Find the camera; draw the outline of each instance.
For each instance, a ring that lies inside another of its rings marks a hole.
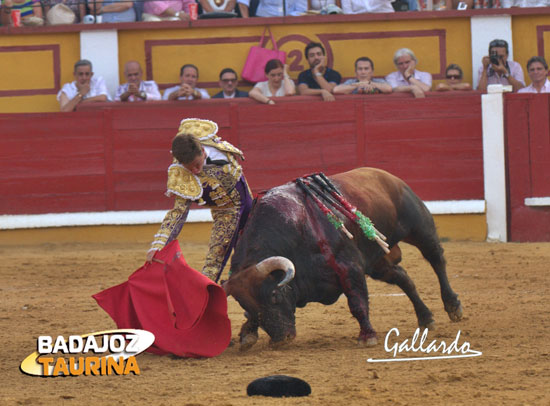
[[[490,62],[495,65],[498,65],[500,62],[501,58],[496,52],[492,52],[490,56]]]

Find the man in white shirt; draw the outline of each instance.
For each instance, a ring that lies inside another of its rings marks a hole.
[[[341,0],[342,8],[344,14],[350,14],[373,13],[393,13],[395,10],[391,4],[393,0]]]
[[[543,57],[537,56],[533,56],[527,63],[527,68],[528,74],[533,84],[518,90],[518,93],[550,93],[550,82],[548,79],[548,66],[546,61]]]
[[[118,87],[115,97],[115,101],[130,102],[152,100],[160,100],[161,96],[157,84],[153,81],[143,81],[142,79],[143,73],[140,64],[136,61],[130,61],[125,64],[124,74],[127,82]]]
[[[166,89],[162,98],[164,100],[186,100],[209,99],[211,98],[207,91],[196,87],[199,75],[199,70],[194,64],[184,64],[180,70],[180,79],[181,85],[176,86]]]
[[[430,91],[432,83],[432,77],[430,73],[420,71],[416,69],[417,59],[413,51],[407,48],[402,48],[395,52],[393,60],[398,71],[388,74],[384,79],[392,86],[393,92],[410,92],[417,98],[421,98],[425,97],[425,92]]]
[[[75,62],[73,76],[74,74],[75,81],[64,85],[57,95],[57,99],[60,104],[60,111],[65,112],[74,111],[80,103],[101,102],[110,101],[111,99],[108,94],[107,87],[102,77],[93,77],[92,64],[90,61],[84,59]]]

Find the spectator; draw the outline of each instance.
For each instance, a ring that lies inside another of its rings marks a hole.
[[[531,80],[531,85],[518,90],[518,93],[550,93],[550,82],[548,79],[548,65],[546,61],[543,57],[537,56],[533,56],[527,63],[527,69],[528,75]]]
[[[237,10],[240,17],[245,18],[252,17],[256,16],[256,11],[258,7],[259,3],[259,0],[237,0]]]
[[[291,96],[296,93],[295,84],[290,78],[287,72],[287,66],[282,64],[280,60],[276,59],[272,59],[267,62],[264,70],[268,79],[268,81],[258,82],[249,93],[249,97],[261,103],[268,104],[276,104],[270,97],[276,97]]]
[[[471,84],[464,82],[462,82],[463,78],[463,72],[460,66],[456,64],[450,64],[446,69],[446,81],[437,85],[435,90],[438,91],[466,90],[471,90]]]
[[[341,0],[342,5],[342,9],[345,14],[376,13],[393,13],[395,10],[391,4],[393,0]]]
[[[333,101],[335,99],[332,93],[333,88],[341,82],[341,75],[336,71],[326,66],[326,55],[324,47],[320,43],[312,42],[306,46],[304,54],[311,68],[300,73],[298,79],[298,93],[302,95],[321,95],[324,101]]]
[[[473,0],[446,0],[446,8],[449,9],[458,9],[458,7],[461,2],[465,4],[466,5],[466,9],[470,10],[474,8],[474,5],[475,1]],[[494,7],[495,0],[493,0],[493,7],[495,8],[497,7]],[[507,0],[502,0],[503,2]]]
[[[209,99],[210,97],[207,91],[196,87],[199,75],[199,70],[194,64],[184,64],[180,70],[180,83],[182,84],[166,89],[163,95],[163,100],[186,100],[205,99]]]
[[[196,2],[193,0],[146,0],[144,6],[144,11],[142,15],[142,21],[162,21],[166,20],[171,21],[188,21],[190,18],[188,13],[189,11],[189,5]]]
[[[308,0],[308,10],[318,11],[321,12],[323,11],[327,12],[330,5],[332,10],[334,6],[339,7],[341,10],[341,0]],[[324,12],[322,13],[325,14]]]
[[[520,64],[514,61],[508,59],[508,44],[505,40],[495,39],[489,43],[489,55],[482,57],[482,65],[479,69],[479,81],[477,89],[486,93],[488,84],[493,84],[512,85],[514,93],[525,86],[524,75]]]
[[[134,8],[134,1],[118,0],[96,0],[88,4],[93,14],[102,16],[101,22],[104,23],[136,22],[136,12]]]
[[[48,14],[56,5],[61,4],[66,6],[74,13],[75,17],[74,23],[80,23],[82,18],[86,13],[86,2],[79,0],[43,0],[42,2],[48,23],[50,23]]]
[[[153,81],[142,81],[142,70],[140,64],[136,61],[130,61],[125,64],[124,73],[127,83],[120,85],[117,90],[115,97],[115,101],[121,101],[123,102],[128,101],[132,102],[137,101],[156,100],[160,100],[161,96],[157,84]]]
[[[333,94],[364,94],[387,93],[392,93],[392,87],[385,80],[373,77],[374,75],[374,65],[371,59],[367,57],[360,57],[355,62],[355,68],[356,78],[348,80],[342,84],[336,86],[333,90]]]
[[[74,75],[75,81],[64,85],[57,95],[57,99],[60,104],[60,110],[64,112],[74,111],[80,103],[100,102],[111,101],[104,81],[101,77],[93,77],[92,65],[90,61],[84,59],[76,62],[74,66]]]
[[[307,0],[260,0],[259,1],[255,16],[260,17],[271,17],[292,16],[299,16],[304,15],[307,11]],[[283,1],[285,2],[286,10],[283,9]]]
[[[416,70],[417,59],[413,51],[407,48],[403,48],[396,51],[394,55],[393,61],[398,70],[398,71],[388,74],[385,79],[392,86],[393,92],[410,92],[417,98],[421,98],[425,97],[425,93],[431,89],[432,81],[431,74]]]
[[[196,0],[199,4],[199,13],[201,14],[215,12],[226,12],[231,13],[235,11],[236,7],[236,0]]]
[[[39,0],[12,0],[12,10],[20,10],[21,16],[21,21],[22,25],[27,26],[39,26],[44,24],[43,15],[41,5]]]
[[[237,89],[238,80],[238,76],[236,72],[231,68],[225,68],[220,72],[219,77],[219,84],[222,90],[211,98],[227,98],[225,99],[235,98],[248,97],[248,92],[242,91]]]
[[[13,5],[13,1],[11,0],[0,0],[0,26],[8,26],[12,25],[11,16],[11,9]]]

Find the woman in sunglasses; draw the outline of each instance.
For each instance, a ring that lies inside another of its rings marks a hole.
[[[436,87],[436,91],[466,90],[471,90],[471,86],[468,82],[463,82],[463,72],[460,66],[456,64],[450,64],[446,69],[446,81],[438,84]]]

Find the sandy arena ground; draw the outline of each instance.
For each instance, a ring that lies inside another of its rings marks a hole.
[[[1,305],[1,405],[176,405],[180,406],[215,405],[550,405],[550,363],[550,320],[548,316],[550,243],[514,244],[463,243],[445,242],[449,278],[464,307],[464,319],[459,323],[451,323],[443,309],[435,275],[413,247],[403,245],[404,265],[415,282],[421,296],[434,313],[437,329],[429,334],[429,338],[451,343],[460,330],[460,344],[467,341],[473,349],[484,352],[481,357],[407,362],[367,363],[368,358],[391,358],[382,345],[387,332],[394,327],[399,328],[401,339],[412,338],[417,323],[411,303],[398,288],[368,279],[371,300],[371,320],[381,340],[377,347],[365,348],[356,345],[359,326],[349,312],[344,296],[333,306],[311,304],[297,312],[297,338],[289,347],[274,350],[269,347],[267,334],[261,332],[259,341],[249,352],[241,353],[235,345],[214,359],[182,359],[144,354],[138,356],[141,376],[83,376],[64,378],[42,378],[23,375],[19,369],[20,362],[35,349],[38,335],[77,335],[114,328],[114,323],[90,296],[94,293],[121,282],[143,263],[146,247],[142,244],[87,244],[44,245],[16,248],[0,247]],[[252,379],[273,374],[287,374],[305,379],[313,387],[310,397],[281,399],[246,396],[246,386]],[[182,244],[182,250],[190,265],[199,270],[206,251],[206,244]],[[229,297],[229,313],[235,338],[244,319],[242,309]],[[407,352],[399,356],[414,357],[419,353]]]

